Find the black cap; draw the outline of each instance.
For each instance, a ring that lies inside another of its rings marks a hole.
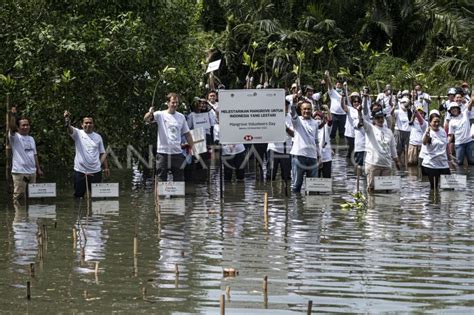
[[[374,118],[381,117],[385,117],[385,115],[383,111],[381,110],[379,110],[375,112],[372,112],[372,117]]]

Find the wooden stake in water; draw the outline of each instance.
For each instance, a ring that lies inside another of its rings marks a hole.
[[[227,300],[230,301],[230,286],[227,286],[226,289],[225,293],[226,291],[226,294]]]
[[[266,191],[264,194],[264,221],[266,225],[268,221],[268,194]]]
[[[175,264],[175,274],[178,275],[179,275],[179,268],[178,264]]]
[[[30,275],[33,279],[35,276],[35,263],[30,263]]]
[[[266,294],[268,291],[268,277],[266,274],[263,279],[263,292]]]
[[[134,236],[133,245],[133,250],[134,256],[137,256],[138,252],[138,242],[137,235]]]
[[[98,275],[99,267],[99,262],[97,262],[99,261],[95,262],[95,275],[97,276]]]
[[[31,298],[31,286],[30,281],[27,281],[27,299],[30,300]]]
[[[356,164],[356,191],[359,192],[360,190],[360,184],[359,186],[360,180],[360,169],[358,164]]]
[[[225,296],[223,295],[221,295],[220,300],[220,315],[225,315]]]
[[[77,241],[77,231],[74,225],[72,230],[73,232],[73,249],[76,249]]]
[[[312,300],[309,300],[308,302],[307,315],[311,315],[312,313],[312,304],[313,304]]]

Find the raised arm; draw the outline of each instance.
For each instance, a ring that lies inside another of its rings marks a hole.
[[[147,123],[152,123],[154,120],[154,108],[152,105],[149,109],[149,110],[144,116],[144,121]]]
[[[65,125],[69,134],[72,135],[73,133],[73,128],[70,123],[70,113],[66,110],[64,111]]]
[[[327,69],[324,74],[324,77],[328,90],[331,90],[333,87],[332,81],[330,75],[329,71]]]

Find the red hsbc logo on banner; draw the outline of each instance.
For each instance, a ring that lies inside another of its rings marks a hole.
[[[253,140],[253,136],[251,135],[245,135],[244,138],[245,141],[249,141]]]

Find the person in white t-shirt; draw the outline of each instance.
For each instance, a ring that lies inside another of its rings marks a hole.
[[[397,155],[401,158],[401,154],[407,152],[410,137],[411,127],[410,121],[412,120],[413,113],[411,109],[411,105],[410,101],[408,97],[403,97],[400,101],[400,105],[392,107],[392,117],[394,121],[394,135],[397,147]],[[408,156],[404,156],[405,161]]]
[[[330,135],[331,130],[332,126],[332,119],[331,114],[327,105],[322,105],[322,111],[318,111],[313,114],[314,117],[322,126],[318,132],[319,150],[320,148],[321,157],[318,172],[318,178],[331,178],[332,174],[332,167],[333,151],[331,146]]]
[[[468,163],[470,165],[474,165],[474,140],[471,135],[471,125],[469,119],[469,113],[472,109],[474,97],[465,105],[462,104],[462,100],[463,96],[459,94],[456,94],[455,99],[456,101],[449,104],[448,110],[451,116],[449,123],[448,134],[450,144],[454,139],[457,165],[463,165],[464,157],[467,157]]]
[[[169,93],[167,96],[167,110],[155,111],[152,106],[144,117],[146,123],[157,123],[157,170],[159,181],[167,181],[168,172],[171,171],[173,177],[173,181],[184,181],[184,168],[186,164],[185,158],[182,152],[183,147],[188,148],[192,148],[193,142],[185,116],[177,111],[179,103],[179,96],[175,93]],[[183,145],[181,140],[184,135],[188,144]]]
[[[412,100],[414,103],[415,107],[422,106],[424,110],[425,114],[429,112],[429,107],[431,103],[431,96],[427,93],[422,90],[422,85],[418,83],[417,83],[414,88]]]
[[[100,183],[102,179],[102,166],[106,177],[110,175],[106,153],[102,138],[98,133],[94,132],[94,122],[92,116],[85,116],[82,120],[82,129],[78,129],[70,125],[70,113],[65,110],[64,115],[66,122],[67,129],[69,134],[75,142],[74,175],[74,196],[78,198],[83,197],[86,192],[86,189],[90,190],[91,188],[91,183]],[[86,187],[86,183],[88,183],[87,188]]]
[[[292,145],[292,138],[294,134],[292,128],[291,116],[289,115],[288,110],[290,105],[288,101],[285,101],[285,122],[286,138],[284,142],[268,143],[267,152],[267,172],[266,177],[267,181],[272,181],[276,180],[276,174],[279,168],[280,170],[282,180],[287,181],[291,179],[291,158],[290,153]]]
[[[427,175],[429,179],[431,189],[438,189],[441,175],[445,174],[449,176],[450,172],[448,160],[451,160],[447,150],[448,140],[446,132],[441,126],[441,121],[440,116],[436,113],[432,113],[429,117],[429,126],[423,136],[423,144],[425,148],[422,163],[423,174]]]
[[[13,199],[16,201],[23,197],[25,193],[27,183],[36,183],[36,175],[40,176],[43,174],[40,167],[34,138],[29,135],[30,129],[30,124],[29,119],[22,117],[16,120],[16,107],[12,107],[9,113],[9,140],[12,150],[12,167],[11,172],[14,186]]]
[[[328,95],[330,99],[330,109],[333,121],[332,126],[331,134],[330,136],[332,141],[336,138],[336,134],[338,134],[340,140],[344,138],[346,119],[346,114],[341,106],[341,100],[343,91],[343,87],[341,82],[337,80],[335,87],[333,86],[329,71],[325,71],[325,81],[327,85],[328,91]]]
[[[383,111],[385,115],[385,119],[389,128],[392,129],[392,123],[393,125],[391,113],[392,115],[392,108],[394,108],[395,107],[397,103],[397,99],[393,92],[391,85],[387,84],[384,89],[383,93],[379,93],[375,101],[381,104]]]
[[[362,106],[356,107],[359,112],[359,121],[363,121],[366,134],[366,147],[365,170],[367,178],[367,192],[373,192],[374,188],[374,176],[387,176],[391,175],[392,169],[392,161],[395,162],[397,169],[401,169],[396,151],[396,143],[392,131],[384,125],[385,119],[385,115],[382,110],[372,113],[374,123],[363,118],[362,113]]]
[[[291,111],[292,123],[294,132],[293,145],[290,153],[292,154],[292,192],[299,193],[301,190],[304,174],[308,177],[316,177],[318,168],[318,159],[320,155],[319,150],[318,136],[319,122],[318,122],[312,118],[312,107],[310,103],[306,101],[302,101],[295,105],[291,105]],[[301,116],[298,115],[296,107],[298,105]]]
[[[423,135],[428,125],[425,119],[426,113],[424,113],[423,107],[419,106],[416,110],[411,120],[411,128],[409,140],[408,155],[408,165],[413,166],[419,165],[418,164],[419,157],[422,146]]]

